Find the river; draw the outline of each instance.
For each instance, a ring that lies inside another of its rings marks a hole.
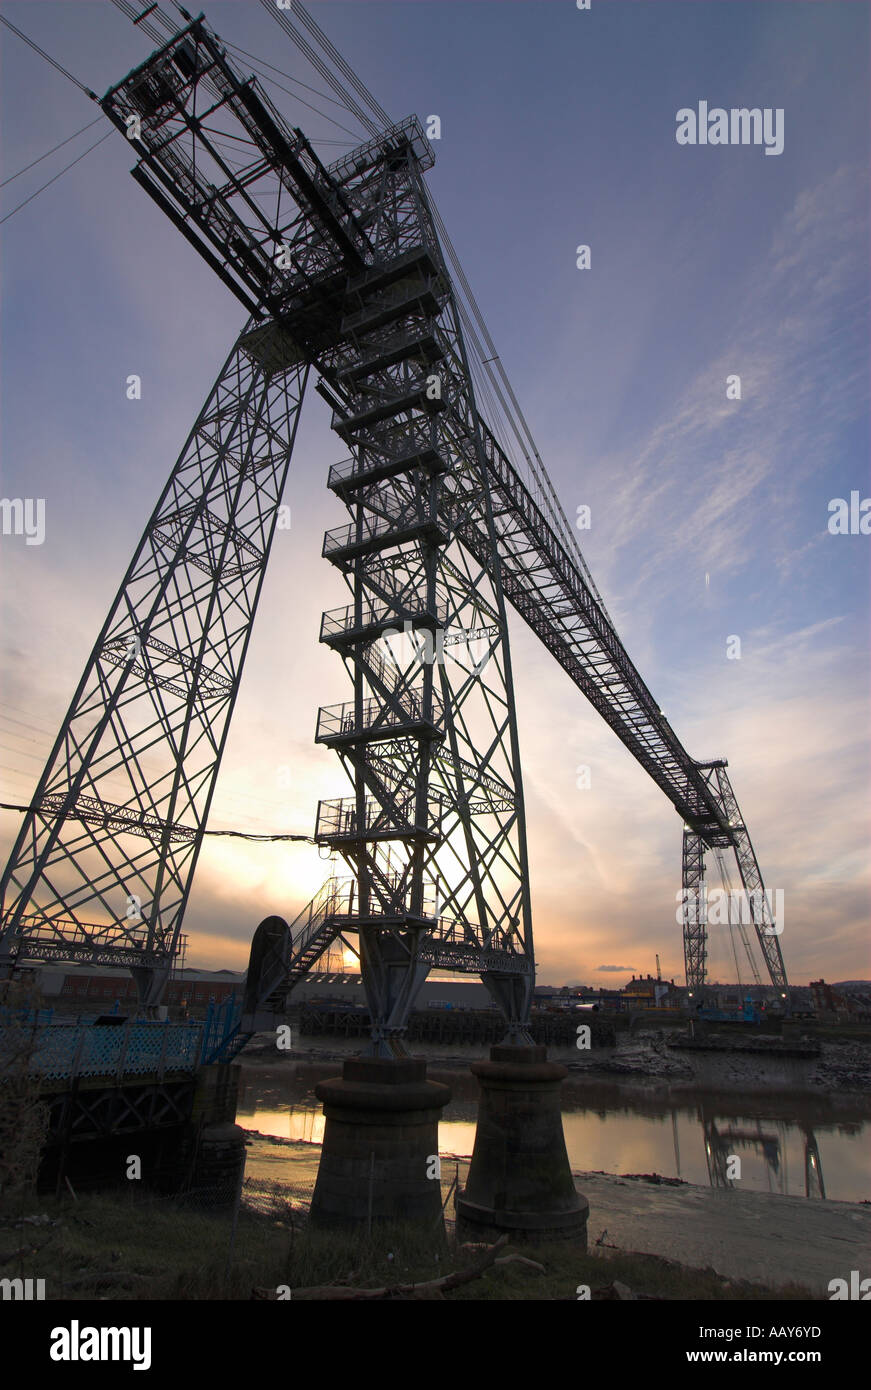
[[[726,1186],[734,1173],[743,1189],[846,1201],[871,1200],[868,1105],[847,1096],[755,1093],[748,1095],[696,1088],[691,1095],[661,1087],[649,1091],[615,1082],[602,1083],[568,1081],[563,1090],[563,1121],[570,1163],[573,1171],[621,1174],[653,1174],[701,1185]],[[236,1121],[247,1129],[283,1139],[318,1144],[322,1141],[324,1120],[313,1089],[317,1081],[340,1072],[336,1063],[294,1063],[273,1067],[242,1064]],[[442,1156],[469,1157],[474,1143],[477,1086],[470,1074],[441,1075],[431,1070],[431,1079],[447,1081],[454,1096],[444,1111],[439,1130],[439,1146]]]

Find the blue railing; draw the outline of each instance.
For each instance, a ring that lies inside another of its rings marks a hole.
[[[92,1025],[77,1023],[49,1024],[34,1029],[28,1069],[49,1080],[83,1077],[126,1077],[195,1071],[202,1062],[206,1034],[202,1023],[131,1022],[120,1026]],[[22,1042],[21,1030],[0,1027],[0,1070],[6,1070]]]
[[[204,1023],[201,1064],[205,1065],[219,1060],[228,1048],[232,1052],[232,1041],[238,1032],[242,1011],[242,998],[230,995],[218,1005],[210,1002]]]
[[[54,1023],[54,1010],[0,1010],[0,1073],[8,1070],[20,1056],[23,1043],[31,1050],[27,1069],[51,1080],[78,1077],[128,1077],[194,1071],[199,1067],[233,1055],[244,1041],[238,1033],[242,1010],[242,999],[230,996],[219,1004],[210,1001],[205,1019],[180,1023],[130,1020],[116,1024],[96,1024],[94,1016]]]

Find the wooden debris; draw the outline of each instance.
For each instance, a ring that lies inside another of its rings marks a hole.
[[[494,1264],[498,1266],[503,1266],[514,1263],[519,1264],[540,1274],[545,1274],[546,1270],[545,1266],[518,1253],[511,1253],[495,1259]]]
[[[493,1246],[488,1246],[470,1266],[435,1279],[416,1284],[400,1284],[373,1289],[355,1288],[345,1285],[333,1285],[315,1286],[292,1291],[292,1301],[383,1301],[398,1299],[441,1298],[447,1292],[479,1277],[497,1262],[498,1255],[508,1242],[508,1235],[503,1235]],[[252,1291],[252,1299],[277,1299],[276,1291],[255,1287]],[[523,1261],[529,1265],[535,1262]]]

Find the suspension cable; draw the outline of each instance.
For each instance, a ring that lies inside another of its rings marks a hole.
[[[137,17],[136,8],[126,0],[112,0],[112,2],[136,27],[140,29],[154,42],[161,45],[165,42],[165,36],[161,34],[147,16]],[[170,33],[174,32],[177,25],[156,5],[151,12],[163,24],[165,29]]]
[[[557,533],[578,560],[587,586],[607,619],[612,621],[583,556],[574,531],[570,525],[542,460],[536,444],[490,333],[434,199],[430,195],[429,202],[435,224],[456,274],[460,287],[481,332],[489,355],[486,360],[479,343],[477,349],[482,365],[487,372],[503,406],[506,418],[519,444],[532,476],[540,491],[541,499],[555,526]],[[513,407],[513,412],[508,408],[492,370],[494,361],[503,385]],[[521,435],[522,430],[532,450],[532,459]]]
[[[271,842],[286,841],[304,842],[310,844],[316,844],[314,837],[302,834],[282,833],[256,833],[230,829],[226,830],[203,830],[202,835],[239,838],[251,841]],[[33,806],[0,802],[0,810],[7,810],[22,813],[36,813],[41,809],[37,806]]]
[[[296,85],[300,86],[320,98],[345,110],[347,109],[346,105],[337,98],[295,78],[281,69],[234,43],[224,39],[225,47],[252,60]]]
[[[328,113],[321,110],[295,93],[284,87],[273,77],[262,71],[261,60],[253,58],[251,54],[244,54],[249,60],[249,66],[262,80],[270,83],[288,95],[294,100],[333,124],[350,136],[354,143],[359,143],[359,134],[341,123]],[[239,53],[245,53],[243,49],[238,49],[235,45],[227,43],[226,47]],[[333,98],[326,98],[339,106],[343,105]],[[296,79],[288,78],[289,82]]]
[[[0,219],[0,226],[4,223],[54,183],[107,139],[115,132],[111,129],[81,154],[67,165],[57,174]]]
[[[732,900],[731,883],[727,872],[722,850],[715,848],[715,856],[719,869],[722,886],[727,895],[730,904],[729,917],[729,935],[739,990],[743,988],[740,965],[735,938],[734,924],[732,920],[731,905]]]
[[[718,863],[721,879],[729,900],[729,919],[730,935],[734,952],[735,948],[731,906],[733,901],[733,887],[722,849],[715,847],[714,852]],[[761,986],[761,979],[752,950],[749,938],[745,928],[742,911],[739,903],[738,922],[739,930],[747,957],[753,974],[755,984]],[[740,972],[738,972],[738,982],[741,983]],[[736,956],[736,971],[739,969]]]
[[[34,51],[71,82],[81,91],[92,100],[97,101],[98,97],[94,92],[72,74],[6,18],[0,14],[0,21],[5,25],[21,39]]]
[[[4,187],[67,144],[103,120],[101,115],[82,128],[58,143],[51,149],[0,183],[0,188]]]
[[[351,96],[313,48],[291,23],[285,11],[278,10],[272,0],[261,0],[261,4],[291,39],[351,112],[371,135],[375,136],[380,133],[377,125],[362,109]]]
[[[312,17],[307,12],[299,0],[292,0],[292,11],[326,52],[335,65],[358,94],[367,104],[384,127],[390,127],[393,123],[384,109],[346,61],[343,56]]]

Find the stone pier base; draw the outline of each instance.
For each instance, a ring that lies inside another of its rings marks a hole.
[[[436,1229],[442,1201],[437,1173],[438,1125],[441,1110],[450,1098],[449,1087],[426,1080],[426,1062],[415,1059],[350,1058],[344,1063],[342,1076],[316,1085],[316,1094],[323,1103],[326,1123],[318,1175],[310,1209],[310,1221],[317,1226],[350,1227],[394,1221],[418,1222]]]
[[[211,1208],[232,1206],[235,1202],[238,1189],[243,1177],[246,1158],[246,1130],[233,1123],[221,1123],[207,1126],[199,1133],[195,1164],[191,1177],[188,1199],[196,1204]]]
[[[198,1070],[191,1115],[177,1158],[177,1184],[186,1200],[207,1209],[217,1209],[234,1205],[243,1178],[246,1158],[246,1131],[235,1123],[240,1068],[238,1064],[217,1063],[202,1067]]]
[[[457,1201],[457,1233],[478,1241],[508,1232],[514,1240],[572,1239],[585,1251],[589,1202],[575,1190],[564,1139],[560,1102],[561,1085],[568,1073],[565,1067],[548,1062],[545,1046],[492,1046],[489,1061],[472,1063],[471,1068],[481,1087],[475,1144],[466,1186]]]

